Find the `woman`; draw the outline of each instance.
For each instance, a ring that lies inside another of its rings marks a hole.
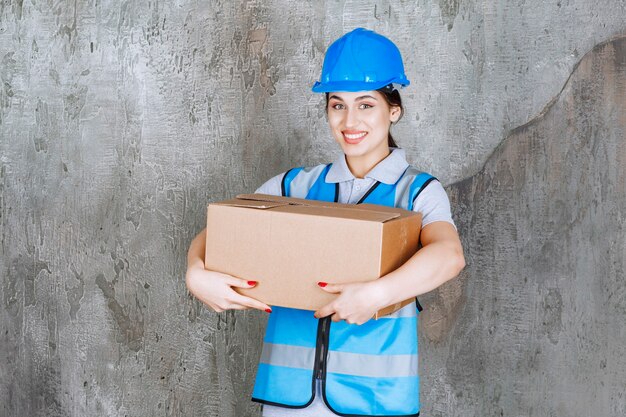
[[[189,291],[214,310],[257,308],[271,313],[269,319],[252,399],[264,404],[263,416],[414,416],[419,415],[419,379],[417,373],[417,317],[420,307],[417,301],[379,320],[370,320],[379,309],[432,290],[456,276],[465,265],[462,247],[451,216],[448,198],[441,184],[433,177],[410,166],[390,134],[390,127],[404,114],[397,87],[408,85],[400,52],[390,40],[374,32],[359,28],[342,36],[331,45],[325,57],[321,80],[313,85],[313,92],[326,93],[326,110],[331,131],[344,154],[332,164],[292,169],[269,180],[255,191],[260,193],[358,204],[363,202],[393,206],[422,212],[421,249],[398,269],[374,281],[347,284],[319,283],[321,290],[338,294],[334,301],[314,312],[270,306],[235,292],[231,287],[251,288],[257,283],[206,270],[203,261],[205,230],[190,245],[186,280]]]

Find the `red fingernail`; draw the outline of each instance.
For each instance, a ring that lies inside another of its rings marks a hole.
[[[271,313],[273,311],[270,309],[266,309],[264,310],[268,313]]]
[[[318,282],[318,284],[320,287],[324,287],[328,284],[325,282]]]
[[[251,280],[247,282],[248,284],[248,285],[252,286],[257,284],[257,281],[253,281]]]

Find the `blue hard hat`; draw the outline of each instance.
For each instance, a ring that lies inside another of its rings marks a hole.
[[[321,80],[316,82],[312,88],[312,92],[350,92],[376,90],[391,84],[398,84],[405,87],[411,83],[406,77],[400,52],[396,45],[389,39],[373,31],[362,28],[357,28],[341,37],[331,44],[326,53],[322,69]]]

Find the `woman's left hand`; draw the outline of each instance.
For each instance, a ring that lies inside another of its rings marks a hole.
[[[338,293],[339,295],[335,300],[317,310],[314,315],[317,318],[325,317],[332,314],[331,320],[336,322],[343,320],[350,324],[362,324],[372,318],[379,309],[383,307],[383,302],[384,293],[376,281],[370,281],[368,282],[362,282],[338,284],[326,284],[323,288],[320,284],[321,289],[330,293]]]

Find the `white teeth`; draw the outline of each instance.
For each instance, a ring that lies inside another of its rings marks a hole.
[[[348,139],[352,139],[352,140],[361,138],[366,135],[366,132],[362,132],[364,133],[354,134],[348,134],[344,133],[344,134]]]

